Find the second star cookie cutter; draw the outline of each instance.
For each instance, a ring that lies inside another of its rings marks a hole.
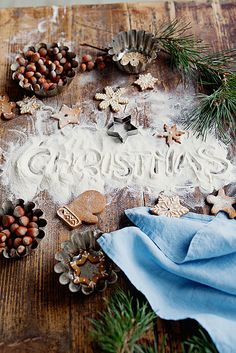
[[[131,115],[128,115],[127,117],[121,118],[114,117],[114,121],[109,125],[107,130],[107,134],[111,136],[116,137],[123,143],[127,140],[128,137],[134,135],[138,134],[138,128],[134,125],[131,122]]]

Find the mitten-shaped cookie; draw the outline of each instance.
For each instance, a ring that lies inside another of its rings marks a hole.
[[[72,228],[75,228],[82,224],[82,222],[90,224],[95,224],[98,222],[98,218],[96,215],[104,210],[106,205],[106,200],[104,196],[100,192],[93,190],[88,190],[82,194],[70,204],[65,206],[58,209],[57,213],[60,218],[68,225]]]

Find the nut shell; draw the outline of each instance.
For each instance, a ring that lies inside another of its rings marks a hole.
[[[35,204],[32,202],[24,203],[24,200],[20,199],[13,204],[10,200],[5,201],[0,209],[0,253],[6,258],[20,258],[27,255],[38,246],[38,244],[45,235],[45,234],[41,227],[45,227],[47,223],[45,219],[41,218],[44,212],[40,209],[35,209]]]
[[[12,78],[19,82],[19,86],[32,93],[38,96],[43,97],[55,96],[63,91],[65,86],[69,85],[75,75],[75,69],[79,63],[75,60],[76,54],[68,51],[68,47],[59,45],[58,43],[47,44],[43,43],[39,43],[34,46],[29,47],[27,51],[22,53],[16,57],[16,62],[11,65],[11,70],[13,71]],[[55,75],[59,75],[58,79]],[[60,77],[63,80],[60,82]],[[29,79],[29,82],[24,81]],[[63,79],[64,76],[67,79]]]

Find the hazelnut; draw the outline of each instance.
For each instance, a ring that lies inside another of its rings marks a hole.
[[[2,233],[0,233],[0,243],[2,243],[6,241],[7,239],[7,238],[6,234]]]
[[[68,60],[64,57],[60,60],[60,64],[64,65],[67,61]]]
[[[37,78],[33,76],[29,78],[30,83],[32,84],[36,84],[37,82]]]
[[[72,52],[67,51],[69,52],[67,52],[67,57],[68,59],[72,59],[76,57],[76,54]]]
[[[10,230],[13,234],[18,227],[19,229],[19,225],[17,223],[13,223],[10,227]]]
[[[43,47],[42,47],[38,50],[38,54],[39,53],[41,57],[45,57],[47,54],[47,49]]]
[[[31,58],[32,61],[34,62],[38,62],[40,58],[40,54],[38,53],[34,53]]]
[[[45,74],[47,70],[47,68],[44,64],[39,66],[39,71],[41,74]]]
[[[17,70],[17,72],[21,73],[22,75],[25,71],[25,66],[20,66]]]
[[[31,237],[27,236],[26,235],[23,239],[23,245],[27,246],[31,245],[33,241]]]
[[[54,80],[56,78],[57,74],[53,69],[50,73],[51,80],[52,78]]]
[[[80,68],[82,72],[85,72],[87,69],[87,67],[85,63],[81,63]]]
[[[25,246],[21,245],[17,248],[17,251],[19,255],[23,255],[24,254],[26,250]]]
[[[61,65],[57,66],[56,71],[57,75],[60,75],[63,71],[63,66],[59,66]]]
[[[71,63],[72,68],[74,68],[78,67],[78,61],[74,60],[72,60]]]
[[[15,238],[13,242],[14,249],[15,247],[17,250],[18,246],[20,246],[22,243],[22,238]]]
[[[85,63],[87,63],[91,61],[92,61],[92,56],[87,54],[82,57],[82,61]]]
[[[2,229],[2,233],[4,233],[7,237],[8,239],[11,235],[11,233],[8,229],[4,229],[3,231]]]
[[[27,62],[26,59],[21,56],[17,58],[17,61],[20,66],[26,66]]]
[[[54,47],[53,50],[53,54],[58,54],[59,52],[59,48],[58,47]]]
[[[37,222],[38,221],[38,217],[37,216],[33,216],[32,218],[32,222]]]
[[[50,70],[55,71],[56,67],[56,64],[55,63],[51,63],[50,66]]]
[[[38,236],[39,232],[38,228],[28,228],[27,232],[27,236],[32,237],[34,238]]]
[[[19,224],[26,227],[29,223],[29,218],[27,216],[23,216],[19,218]]]
[[[46,60],[42,60],[45,58],[40,58],[38,61],[38,65],[44,65],[44,61]]]
[[[35,53],[31,50],[29,50],[25,53],[25,57],[31,58],[34,54]]]
[[[13,212],[13,216],[17,217],[21,217],[25,215],[25,211],[24,208],[23,208],[19,205],[17,206],[16,206]]]
[[[26,78],[30,78],[30,77],[34,76],[34,72],[33,71],[29,71],[27,72],[26,72],[25,76]]]
[[[60,52],[55,55],[55,59],[60,61],[62,58],[63,57],[61,53]]]
[[[32,64],[28,64],[26,67],[27,72],[28,71],[32,71],[35,72],[36,71],[36,67],[34,63],[30,63]]]
[[[66,70],[66,71],[71,69],[71,63],[70,62],[66,62],[64,66],[64,70]]]
[[[25,235],[27,231],[27,228],[23,226],[19,226],[15,231],[15,233],[16,235],[21,237]]]
[[[100,62],[102,63],[99,63],[98,62],[97,67],[99,71],[103,71],[104,70],[106,66],[104,62]]]
[[[93,69],[95,65],[94,62],[90,61],[88,62],[87,63],[87,70],[90,71]]]
[[[13,216],[9,215],[3,215],[2,218],[2,225],[5,227],[7,227],[14,223],[15,219]]]

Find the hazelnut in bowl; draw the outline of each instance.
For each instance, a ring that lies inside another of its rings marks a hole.
[[[15,61],[11,66],[11,70],[13,71],[12,78],[18,82],[20,87],[21,87],[27,91],[41,97],[47,97],[54,96],[62,92],[65,86],[68,86],[75,76],[75,70],[78,65],[78,61],[75,59],[77,55],[66,46],[55,43],[49,45],[44,43],[40,43],[29,47],[16,56]]]
[[[42,219],[43,211],[40,209],[35,209],[35,204],[32,202],[25,203],[23,199],[19,199],[14,202],[7,200],[5,201],[0,208],[0,254],[7,259],[14,258],[21,258],[28,255],[31,251],[37,247],[39,243],[44,237],[46,233],[41,229],[46,226],[47,222],[43,217]]]

